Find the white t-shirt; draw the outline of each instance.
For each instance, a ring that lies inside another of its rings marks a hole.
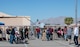
[[[79,32],[78,27],[75,27],[74,30],[74,35],[77,36],[79,35]]]

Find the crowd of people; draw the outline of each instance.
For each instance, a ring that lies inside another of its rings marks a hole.
[[[20,27],[19,30],[15,27],[11,27],[13,26],[6,28],[6,40],[12,44],[14,43],[12,42],[18,43],[19,41],[19,44],[21,40],[23,40],[28,41],[25,39],[29,39],[28,33],[29,35],[28,31],[30,30],[25,26],[26,27]],[[3,39],[2,35],[3,33],[3,31],[1,27],[0,30],[0,38]]]
[[[38,27],[36,27],[35,32],[36,30],[36,35],[38,39],[41,38],[43,42],[44,41],[47,41],[54,40],[58,38],[63,38],[64,40],[69,42],[69,46],[70,45],[73,43],[70,41],[74,41],[75,45],[79,47],[80,45],[80,25],[79,27],[75,25],[76,26],[70,27],[71,26],[66,26],[62,28],[63,27],[55,27],[57,26],[53,27],[49,26],[44,26],[44,28],[42,29]],[[71,37],[74,36],[74,38]]]
[[[41,28],[37,26],[34,31],[35,31],[36,35],[36,36],[38,39],[42,39],[42,41],[49,41],[54,40],[58,38],[63,38],[64,40],[69,42],[69,46],[72,42],[71,41],[73,40],[76,46],[80,46],[80,26],[76,26],[76,25],[72,27],[68,26],[62,27],[53,26],[55,27],[49,26],[44,26],[44,28]],[[15,27],[10,27],[6,28],[6,40],[10,42],[12,45],[13,43],[16,39],[17,38],[21,40],[18,41],[22,40],[27,39],[25,38],[29,39],[29,29],[26,27],[20,27],[19,30]],[[3,33],[1,26],[0,28],[0,39],[2,37],[2,33]],[[33,35],[32,31],[31,33],[31,37]],[[74,37],[75,38],[72,37],[73,35]],[[20,38],[18,38],[18,37],[19,37]],[[73,39],[72,40],[72,38],[73,38]]]

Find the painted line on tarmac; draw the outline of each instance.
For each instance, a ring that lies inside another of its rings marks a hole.
[[[27,46],[29,45],[25,44],[24,43],[25,47],[29,47]]]

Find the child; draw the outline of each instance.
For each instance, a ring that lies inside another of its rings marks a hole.
[[[46,39],[46,33],[47,32],[43,31],[42,36],[42,41],[45,41]]]

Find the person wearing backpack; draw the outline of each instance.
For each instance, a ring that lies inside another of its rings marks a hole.
[[[15,43],[15,28],[13,27],[11,27],[10,39],[10,43],[13,44],[13,40]]]

